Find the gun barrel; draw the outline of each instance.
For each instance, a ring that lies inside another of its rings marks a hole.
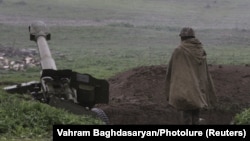
[[[32,23],[29,27],[30,36],[30,40],[35,41],[37,44],[39,50],[41,62],[41,65],[42,69],[50,69],[57,70],[57,68],[54,60],[52,56],[48,45],[47,40],[50,40],[50,35],[49,30],[45,23],[41,21],[39,21]]]
[[[41,36],[37,38],[37,43],[39,50],[40,54],[41,62],[42,69],[51,69],[56,70],[57,68],[54,60],[51,55],[46,39],[42,36]]]

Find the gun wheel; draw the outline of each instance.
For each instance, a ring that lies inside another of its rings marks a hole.
[[[92,108],[91,111],[95,113],[106,125],[109,124],[109,119],[105,112],[101,109],[97,108]]]

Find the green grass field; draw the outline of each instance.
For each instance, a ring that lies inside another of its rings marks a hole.
[[[37,48],[36,43],[29,40],[28,26],[35,20],[44,20],[49,27],[52,35],[52,40],[48,42],[52,55],[55,60],[58,69],[70,69],[82,73],[89,73],[95,77],[108,79],[117,73],[125,71],[135,67],[154,65],[167,65],[170,56],[175,47],[180,43],[178,35],[182,26],[192,26],[196,29],[197,36],[203,43],[208,55],[208,62],[211,64],[249,64],[250,56],[249,40],[250,30],[247,28],[250,26],[248,10],[250,2],[246,0],[238,0],[237,2],[232,0],[209,1],[191,0],[188,1],[184,0],[177,1],[173,0],[73,0],[41,0],[37,1],[31,0],[3,0],[0,4],[0,44],[5,47],[24,48]],[[22,108],[27,108],[26,110],[38,109],[44,106],[34,103],[27,106],[23,98],[13,97],[9,98],[5,92],[1,92],[0,99],[0,130],[9,129],[0,140],[11,140],[7,137],[11,136],[23,138],[37,138],[35,131],[42,135],[46,133],[42,129],[43,124],[38,122],[33,122],[39,127],[33,132],[29,127],[23,131],[22,127]],[[14,82],[18,83],[33,80],[39,80],[40,74],[40,67],[22,72],[5,71],[1,70],[0,82]],[[78,118],[71,115],[65,114],[66,121],[59,118],[57,119],[66,123]],[[42,115],[48,119],[52,119],[56,117],[48,117],[49,113],[42,111]],[[16,126],[10,127],[9,124],[14,121],[21,123]],[[12,117],[18,108],[16,107],[21,107],[19,115]],[[48,106],[48,112],[54,112],[55,108],[50,110]],[[7,110],[12,116],[6,117]],[[31,111],[31,115],[36,113]],[[89,123],[93,124],[95,122],[91,121]],[[62,58],[60,54],[65,55]]]
[[[63,26],[51,27],[52,40],[48,41],[51,52],[56,62],[58,69],[72,69],[84,73],[88,73],[101,78],[108,78],[115,74],[135,67],[149,65],[156,65],[167,64],[173,49],[179,45],[178,29],[169,27],[158,27],[160,28],[140,26],[138,27],[122,25],[108,25],[99,27],[93,26],[87,26],[75,27]],[[207,30],[197,30],[197,35],[203,43],[208,55],[208,61],[212,64],[249,64],[249,50],[248,46],[249,42],[247,38],[249,31],[240,31],[236,29],[228,30],[223,29],[219,30],[217,29],[212,31],[207,32]],[[16,48],[32,48],[37,49],[36,43],[29,40],[29,35],[28,28],[23,26],[10,26],[2,25],[1,28],[3,34],[0,36],[1,44],[4,46],[13,46]],[[64,58],[60,57],[60,53],[64,55]],[[19,74],[25,74],[23,71]],[[35,71],[39,70],[39,67]]]

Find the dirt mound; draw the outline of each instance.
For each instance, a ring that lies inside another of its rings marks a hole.
[[[147,66],[133,69],[117,75],[109,79],[110,87],[110,103],[107,105],[99,105],[106,113],[109,117],[111,124],[180,124],[179,113],[167,103],[165,95],[163,94],[166,71],[167,66]],[[246,66],[218,65],[210,65],[209,70],[214,80],[215,87],[217,92],[218,103],[214,109],[207,111],[202,111],[200,116],[206,120],[203,124],[230,124],[234,115],[240,112],[245,108],[250,107],[250,101],[249,103],[250,95],[249,96],[250,88],[250,67]]]

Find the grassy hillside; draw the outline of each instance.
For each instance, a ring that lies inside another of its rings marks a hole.
[[[23,24],[34,19],[40,19],[48,21],[52,24],[83,25],[97,24],[119,22],[123,22],[137,25],[178,26],[176,27],[188,25],[200,28],[248,28],[250,24],[249,21],[249,10],[250,2],[247,0],[240,0],[236,1],[230,0],[209,0],[205,1],[201,0],[128,0],[73,0],[70,1],[66,0],[41,0],[37,1],[27,0],[4,0],[0,5],[0,15],[2,18],[1,22],[5,21],[7,23],[14,23]]]
[[[51,125],[58,124],[75,124],[88,125],[95,124],[93,125],[104,124],[99,120],[94,118],[90,115],[74,115],[66,111],[52,107],[48,105],[32,100],[32,97],[28,95],[17,95],[13,94],[11,95],[6,93],[1,90],[0,99],[0,140],[20,139],[20,138],[24,140],[27,139],[32,138],[33,140],[42,138],[51,139],[53,126]]]
[[[192,26],[196,30],[197,36],[203,43],[208,55],[208,61],[212,64],[249,64],[250,57],[249,52],[250,18],[249,11],[250,1],[246,0],[206,0],[114,0],[8,0],[2,0],[0,4],[0,44],[5,47],[24,48],[37,48],[36,43],[29,40],[28,26],[35,20],[43,20],[49,26],[52,36],[52,40],[48,42],[53,56],[59,69],[71,69],[78,72],[92,74],[94,77],[107,79],[115,74],[138,66],[167,64],[173,50],[179,43],[179,39],[178,34],[182,26]],[[45,127],[40,127],[36,130],[26,129],[22,129],[23,118],[22,114],[16,115],[14,110],[22,111],[22,106],[30,111],[29,115],[33,118],[36,108],[31,108],[35,105],[38,109],[45,108],[49,111],[42,113],[47,119],[55,119],[55,117],[49,117],[50,113],[56,110],[34,103],[26,107],[26,102],[15,97],[7,98],[10,96],[0,90],[0,122],[5,122],[0,130],[8,128],[10,131],[2,138],[8,140],[8,136],[14,135],[21,137],[28,132],[34,135]],[[40,67],[23,72],[8,71],[0,70],[0,82],[23,82],[31,80],[39,80],[40,75],[39,73]],[[66,119],[65,124],[69,121],[67,117],[74,120],[78,118],[73,115],[64,114]],[[13,127],[8,126],[14,122],[21,123]],[[55,111],[63,115],[64,111]],[[33,124],[41,125],[40,123],[33,121]],[[54,123],[51,122],[42,126],[47,126]],[[8,117],[1,116],[8,114],[12,115]]]
[[[51,26],[52,40],[48,41],[52,54],[59,69],[72,69],[84,73],[90,73],[97,77],[107,78],[119,72],[135,67],[145,65],[153,65],[166,64],[173,50],[179,43],[179,28],[167,27],[160,26],[156,27],[146,26],[135,26],[124,24],[112,24],[114,25],[98,26],[83,26],[79,27],[65,26]],[[249,64],[249,43],[248,36],[250,31],[246,30],[233,29],[229,30],[223,29],[198,30],[197,28],[197,36],[203,43],[208,55],[208,62],[214,64]],[[1,44],[6,47],[10,46],[21,49],[22,48],[30,48],[37,49],[36,43],[29,40],[28,27],[22,26],[8,26],[2,25],[0,28],[3,34],[0,35]],[[38,76],[39,67],[34,75]],[[10,75],[15,76],[15,72]],[[62,53],[64,57],[60,57]],[[21,74],[25,74],[25,72],[21,72]]]

